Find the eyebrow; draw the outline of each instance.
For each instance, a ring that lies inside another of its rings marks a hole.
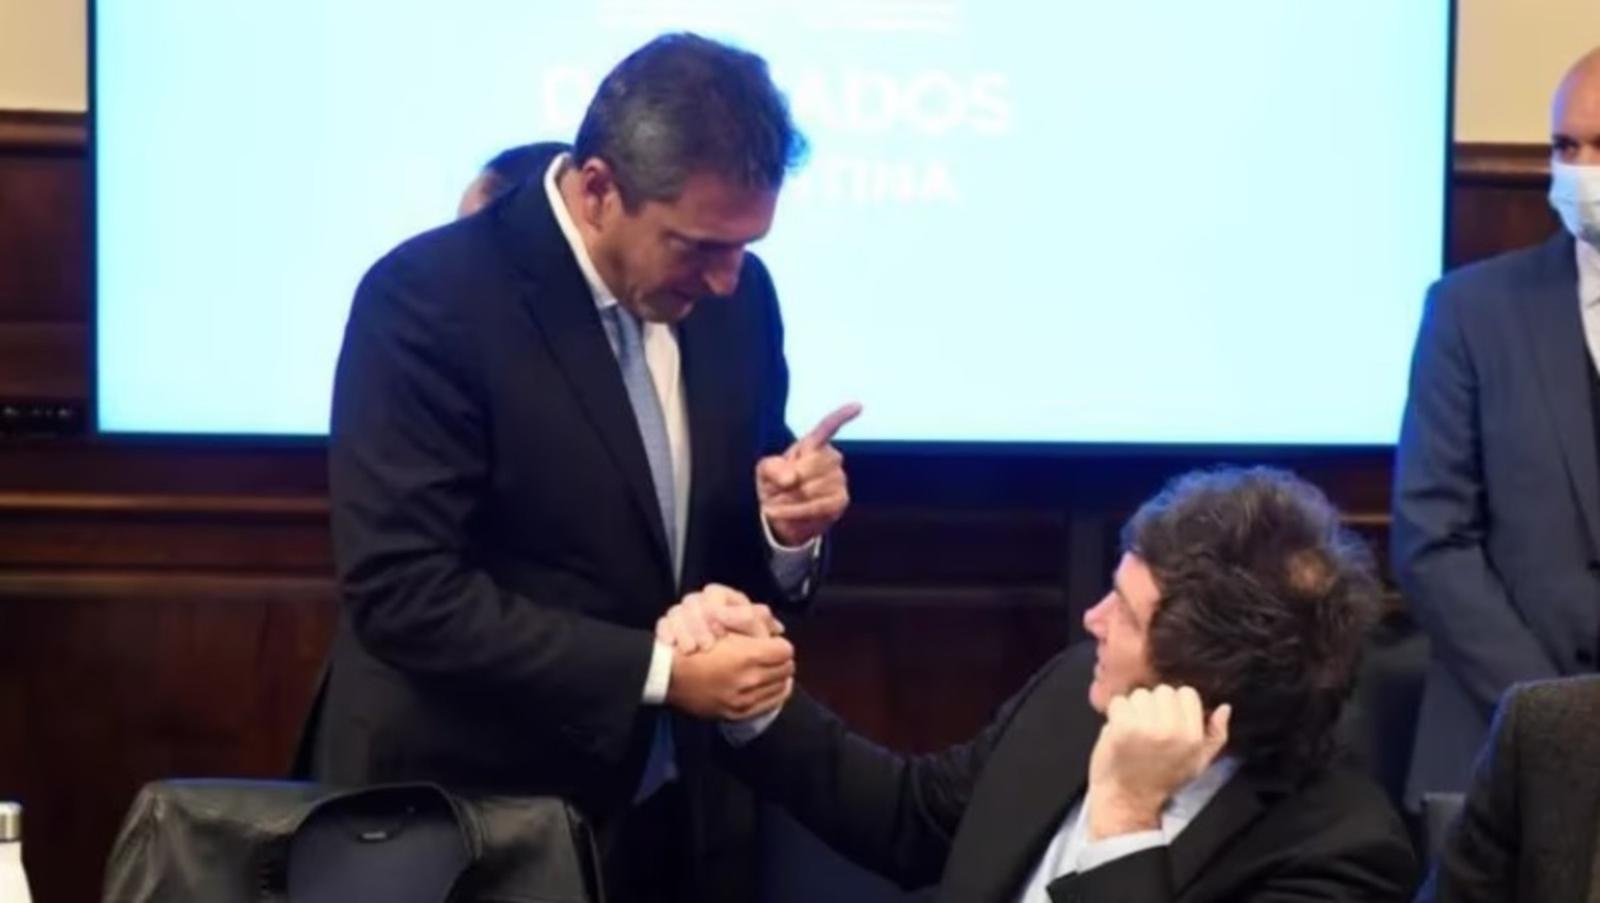
[[[1138,613],[1132,605],[1128,595],[1123,588],[1114,575],[1112,576],[1112,591],[1118,598],[1122,605],[1127,611],[1131,619],[1137,624],[1142,626],[1143,622]]]
[[[701,249],[716,250],[726,250],[745,246],[756,243],[766,236],[766,232],[744,239],[726,240],[710,237],[697,236],[669,227],[667,232],[677,239],[691,244]]]

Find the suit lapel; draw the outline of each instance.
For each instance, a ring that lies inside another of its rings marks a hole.
[[[1272,779],[1258,778],[1242,772],[1233,776],[1200,811],[1173,841],[1169,850],[1174,893],[1180,896],[1200,875],[1204,867],[1215,858],[1228,843],[1243,834],[1246,827],[1266,810],[1262,797],[1282,795],[1288,786]]]
[[[1086,700],[1082,669],[1064,668],[1036,692],[1037,702],[1018,712],[1003,741],[990,758],[962,820],[941,885],[941,901],[1011,901],[1017,897],[1071,807],[1085,789],[1090,758],[1102,721]]]
[[[496,207],[504,249],[528,282],[522,296],[544,339],[549,353],[563,372],[570,389],[606,447],[654,541],[659,562],[671,585],[672,565],[646,454],[621,373],[599,317],[593,296],[551,210],[540,177],[527,182]]]
[[[1535,270],[1527,292],[1527,314],[1522,318],[1530,345],[1528,354],[1536,363],[1544,395],[1593,553],[1600,557],[1600,468],[1596,459],[1596,434],[1590,390],[1592,364],[1586,346],[1577,292],[1576,262],[1571,239],[1561,236],[1548,242],[1534,260]]]
[[[700,302],[695,311],[678,328],[683,387],[691,457],[688,516],[686,529],[683,572],[686,587],[697,584],[705,567],[708,507],[713,486],[739,463],[723,461],[719,451],[725,448],[729,425],[726,418],[735,405],[726,399],[728,381],[724,362],[730,349],[738,347],[738,338],[726,334],[728,319],[712,306],[729,302],[707,299]]]

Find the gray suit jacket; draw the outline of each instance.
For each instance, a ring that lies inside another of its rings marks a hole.
[[[1581,321],[1573,240],[1564,234],[1547,242],[1458,270],[1432,286],[1417,341],[1395,473],[1392,556],[1399,583],[1433,647],[1406,796],[1413,804],[1425,790],[1463,790],[1498,697],[1513,683],[1592,671],[1600,638],[1600,489],[1588,356]]]
[[[1589,676],[1520,686],[1508,693],[1497,712],[1489,744],[1483,748],[1461,817],[1451,831],[1436,866],[1417,900],[1456,903],[1534,901],[1541,903],[1600,901],[1600,883],[1595,880],[1597,826],[1600,822],[1600,677]]]

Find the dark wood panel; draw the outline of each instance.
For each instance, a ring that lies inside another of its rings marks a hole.
[[[82,157],[49,155],[7,156],[0,154],[0,320],[11,322],[39,321],[85,323],[89,312],[88,221],[86,166]]]
[[[892,748],[913,752],[933,750],[968,739],[991,719],[997,706],[1021,687],[1029,675],[1064,646],[1073,631],[1058,590],[1044,587],[1030,590],[957,592],[921,590],[909,593],[874,594],[843,589],[826,593],[812,615],[796,621],[791,631],[796,647],[799,679],[803,686],[864,734]]]
[[[0,572],[0,745],[0,798],[18,798],[28,807],[27,857],[36,900],[45,903],[98,900],[101,866],[124,810],[144,781],[175,775],[281,776],[289,759],[330,632],[333,603],[331,582],[273,577],[235,578],[198,574],[169,576]]]
[[[0,399],[21,400],[82,401],[90,396],[89,332],[86,323],[75,321],[0,321]]]

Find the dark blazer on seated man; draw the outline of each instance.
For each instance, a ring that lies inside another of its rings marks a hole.
[[[1409,900],[1418,871],[1406,833],[1383,793],[1367,777],[1334,764],[1333,732],[1378,601],[1368,554],[1338,523],[1337,515],[1316,490],[1280,471],[1259,470],[1201,473],[1178,480],[1140,510],[1128,525],[1112,591],[1084,617],[1096,644],[1068,649],[1041,670],[974,740],[936,754],[903,757],[857,736],[803,693],[791,698],[774,719],[725,725],[730,767],[843,854],[909,888],[940,882],[940,898],[955,903],[1063,903],[1075,901]]]
[[[1488,741],[1481,751],[1462,814],[1449,833],[1433,872],[1417,900],[1444,903],[1577,903],[1600,900],[1600,857],[1596,857],[1600,830],[1600,677],[1587,676],[1520,685],[1507,693],[1498,709]]]

